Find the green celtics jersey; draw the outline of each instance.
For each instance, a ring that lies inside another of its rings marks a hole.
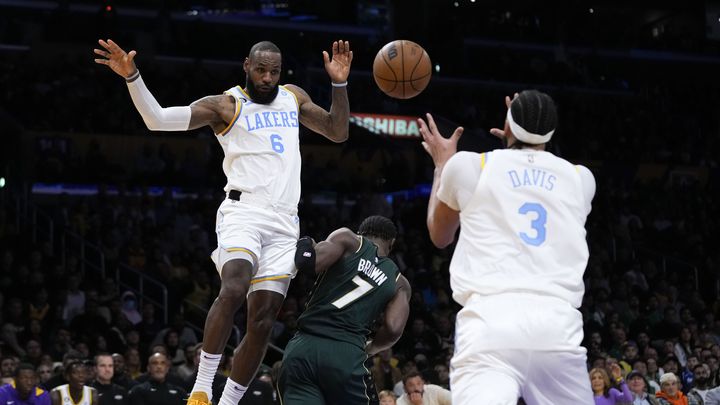
[[[300,332],[351,343],[364,348],[367,336],[371,331],[372,324],[384,310],[390,299],[395,295],[396,283],[400,273],[394,262],[387,257],[377,257],[377,245],[363,237],[359,249],[355,252],[341,259],[317,278],[305,310],[298,320],[298,325]]]

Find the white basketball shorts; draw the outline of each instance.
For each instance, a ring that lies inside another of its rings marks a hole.
[[[518,397],[522,397],[528,405],[593,405],[594,401],[586,368],[586,350],[580,345],[583,335],[581,314],[568,303],[558,298],[522,293],[486,297],[472,296],[458,314],[456,323],[455,352],[452,359],[450,378],[453,404],[516,405]]]
[[[216,227],[218,246],[212,253],[211,257],[221,277],[224,264],[233,259],[251,259],[254,265],[249,293],[258,290],[271,290],[286,295],[291,279],[295,277],[294,255],[299,234],[299,218],[295,213],[277,211],[270,208],[259,207],[246,202],[224,199],[217,212]]]

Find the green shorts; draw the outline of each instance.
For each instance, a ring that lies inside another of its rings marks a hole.
[[[306,334],[298,333],[288,344],[285,350],[279,380],[279,388],[283,405],[337,405],[341,404],[354,405],[379,404],[377,393],[368,365],[371,361],[364,350],[352,344]]]

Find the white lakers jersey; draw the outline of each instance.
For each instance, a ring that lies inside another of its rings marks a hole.
[[[452,289],[455,300],[463,305],[472,294],[486,296],[510,292],[524,292],[560,298],[579,308],[584,292],[583,276],[589,256],[584,225],[590,210],[595,185],[591,172],[582,166],[575,166],[549,152],[525,149],[521,150],[498,150],[481,155],[465,153],[455,155],[445,166],[441,183],[453,181],[447,176],[472,171],[473,167],[452,167],[464,158],[473,157],[478,164],[479,178],[466,196],[466,202],[460,210],[461,231],[450,267]]]
[[[92,403],[92,388],[88,386],[84,386],[83,389],[82,396],[78,402],[75,402],[70,395],[69,389],[69,385],[65,384],[57,387],[52,390],[60,392],[61,402],[62,405],[96,405]]]
[[[253,198],[258,198],[273,204],[279,204],[291,208],[297,206],[300,196],[300,180],[301,160],[299,148],[299,108],[295,95],[284,87],[279,85],[277,97],[271,104],[258,104],[251,101],[249,96],[237,85],[224,93],[235,97],[236,108],[233,120],[226,129],[216,136],[224,151],[223,169],[228,181],[224,191],[237,190],[253,194]]]

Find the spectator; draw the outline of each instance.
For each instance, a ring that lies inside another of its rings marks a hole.
[[[414,372],[404,376],[403,379],[404,394],[397,400],[397,405],[451,405],[451,396],[450,391],[436,385],[426,384],[419,372]]]
[[[177,331],[171,328],[164,336],[164,345],[166,348],[168,357],[171,363],[171,367],[177,367],[184,364],[186,361],[184,351],[180,345],[179,335]]]
[[[396,345],[403,350],[403,354],[408,357],[412,354],[424,354],[428,356],[432,355],[438,352],[440,347],[440,339],[434,332],[427,327],[424,318],[418,317],[413,320],[409,331],[406,330],[401,339]]]
[[[660,390],[659,385],[659,380],[662,373],[659,367],[655,358],[650,357],[646,359],[647,371],[646,377],[651,385],[656,388],[656,392]]]
[[[390,348],[380,352],[373,360],[373,366],[371,371],[377,390],[383,390],[392,389],[396,384],[402,380],[402,376],[401,371],[397,367],[398,360],[393,357],[392,349]]]
[[[628,387],[632,394],[633,399],[632,402],[633,405],[659,405],[658,401],[654,395],[651,395],[648,391],[648,385],[647,381],[641,372],[633,370],[628,374],[626,379]]]
[[[145,342],[151,341],[163,328],[164,326],[160,320],[156,318],[156,307],[150,302],[145,301],[143,305],[142,310],[142,321],[136,325],[140,332],[141,340]]]
[[[664,359],[662,365],[662,369],[664,373],[672,373],[678,376],[682,376],[682,370],[680,366],[679,362],[675,356],[671,355]],[[678,382],[682,383],[682,379]]]
[[[50,395],[53,405],[60,405],[73,404],[84,405],[97,404],[98,400],[98,391],[86,384],[87,378],[86,366],[80,361],[73,361],[67,365],[64,372],[65,378],[69,383],[52,388]]]
[[[149,357],[147,370],[149,375],[149,380],[132,388],[129,393],[129,403],[136,405],[184,405],[187,394],[183,388],[171,384],[166,381],[170,367],[169,361],[165,355],[160,353],[156,353]]]
[[[412,373],[420,373],[414,361],[412,360],[407,360],[402,364],[401,371],[402,375],[408,375]],[[398,398],[405,393],[404,382],[403,378],[397,383],[394,385],[393,391]]]
[[[22,300],[18,298],[13,298],[9,300],[7,308],[7,313],[0,331],[0,340],[17,355],[22,357],[26,354],[18,337],[24,330],[24,325],[26,322],[26,317],[24,313]]]
[[[599,368],[595,368],[590,371],[589,375],[596,405],[613,405],[620,402],[631,402],[633,397],[627,385],[622,377],[622,372],[620,366],[616,363],[611,364],[611,370],[614,381],[619,385],[622,391],[616,389],[611,387],[610,380],[605,369]]]
[[[50,405],[51,403],[48,392],[37,386],[37,376],[32,364],[22,363],[15,368],[14,383],[4,385],[0,387],[0,404],[5,405]]]
[[[184,381],[194,373],[195,369],[194,359],[195,357],[195,347],[197,343],[192,344],[191,343],[184,345],[185,360],[183,364],[175,368],[174,372],[180,379]]]
[[[119,385],[112,382],[114,374],[114,362],[111,354],[99,354],[95,356],[95,379],[89,385],[97,390],[98,394],[99,405],[128,405],[128,396],[127,389]]]
[[[134,380],[139,377],[142,373],[142,366],[140,357],[140,353],[137,349],[129,348],[125,353],[124,357],[125,361],[125,371],[129,377]]]
[[[674,354],[678,359],[680,364],[683,368],[687,367],[687,361],[688,357],[694,353],[694,343],[692,333],[688,327],[683,326],[680,330],[679,337],[679,341],[674,344]]]
[[[379,399],[379,405],[396,405],[397,403],[397,398],[394,393],[390,390],[381,390],[378,395]]]
[[[74,318],[74,317],[83,312],[85,307],[85,292],[79,289],[80,283],[80,278],[76,275],[70,275],[67,280],[67,296],[66,296],[63,308],[63,319],[68,325]]]
[[[628,373],[633,369],[632,367],[635,361],[639,360],[639,349],[637,345],[634,341],[627,341],[622,347],[622,360],[619,362],[624,371]]]
[[[136,297],[134,293],[130,291],[125,291],[121,296],[121,300],[122,312],[125,316],[128,321],[133,325],[137,325],[143,320],[141,315],[138,311],[138,302]]]
[[[38,377],[38,381],[39,385],[43,384],[51,378],[53,374],[52,363],[44,362],[37,366],[36,373]]]
[[[694,387],[690,389],[687,395],[689,405],[703,405],[705,402],[709,391],[712,387],[710,384],[710,369],[708,365],[704,363],[700,363],[693,368],[694,380]]]
[[[178,335],[180,347],[186,347],[189,345],[195,345],[198,341],[195,332],[189,327],[185,325],[185,318],[181,312],[176,312],[172,317],[171,326],[163,329],[154,337],[152,344],[153,345],[164,343],[168,345],[164,338],[169,331],[175,331]]]
[[[74,317],[70,323],[71,330],[75,331],[75,336],[78,341],[87,342],[92,342],[99,335],[104,335],[106,332],[109,326],[105,318],[99,312],[98,303],[96,299],[88,297],[85,301],[84,311]]]
[[[442,388],[449,389],[449,370],[448,366],[444,363],[439,363],[434,366],[434,370],[436,374],[437,378],[437,385],[441,386]]]
[[[126,373],[125,364],[125,360],[123,355],[118,353],[112,354],[113,366],[113,375],[112,382],[128,390],[138,384]]]
[[[68,384],[68,381],[66,377],[66,372],[70,364],[77,362],[82,362],[82,358],[81,358],[79,353],[74,350],[70,350],[61,358],[63,359],[62,366],[62,371],[56,374],[44,383],[43,388],[49,391],[51,391],[58,386]]]
[[[693,388],[695,384],[695,379],[694,370],[700,363],[697,355],[691,352],[686,358],[686,365],[682,368],[682,372],[678,375],[680,375],[680,381],[683,393],[687,394],[691,388]]]
[[[73,351],[72,346],[72,335],[69,329],[65,327],[59,327],[53,334],[53,338],[52,345],[50,349],[49,354],[55,359],[59,359],[63,358],[68,352]]]
[[[681,392],[679,385],[679,381],[676,375],[670,372],[663,374],[660,378],[661,391],[655,394],[659,401],[660,405],[688,405],[688,398]]]
[[[3,384],[11,382],[15,374],[16,363],[13,357],[7,356],[2,358],[0,362],[0,370],[1,376],[3,380]]]
[[[704,405],[720,405],[720,386],[718,386],[708,391],[705,397],[705,400]]]

